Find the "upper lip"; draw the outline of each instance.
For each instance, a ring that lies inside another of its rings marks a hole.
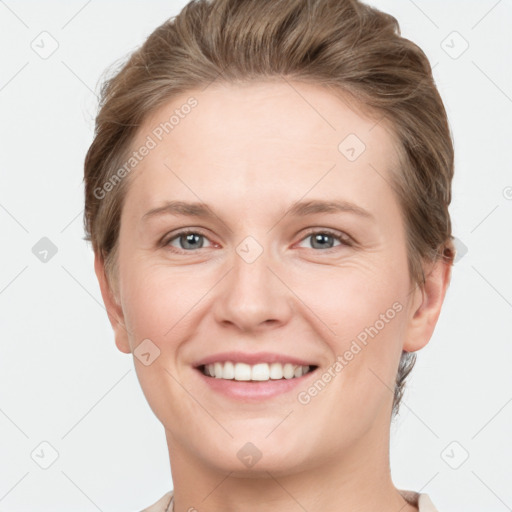
[[[203,358],[194,363],[193,366],[198,367],[218,362],[225,362],[230,361],[234,363],[245,363],[250,365],[254,365],[260,363],[279,363],[283,364],[290,363],[299,366],[316,366],[311,360],[307,360],[287,355],[267,352],[247,353],[242,352],[230,351],[210,355]]]

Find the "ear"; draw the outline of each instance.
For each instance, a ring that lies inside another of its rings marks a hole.
[[[423,289],[417,286],[414,291],[409,321],[405,335],[405,342],[402,349],[407,352],[413,352],[419,350],[425,346],[431,338],[438,320],[447,289],[451,278],[452,260],[447,261],[442,258],[432,264],[426,277]]]
[[[106,309],[108,317],[114,331],[116,347],[123,353],[131,353],[127,330],[125,324],[122,308],[114,294],[106,276],[103,258],[96,252],[94,264],[95,271],[99,284],[102,296]]]

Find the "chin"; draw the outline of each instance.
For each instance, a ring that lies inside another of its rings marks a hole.
[[[298,473],[311,466],[311,459],[309,461],[307,448],[304,443],[299,441],[299,437],[295,434],[292,439],[288,436],[288,443],[284,444],[277,436],[274,440],[266,439],[260,434],[261,440],[247,441],[247,437],[243,437],[243,441],[238,437],[229,441],[218,439],[212,445],[217,447],[213,451],[211,447],[203,445],[196,449],[196,454],[202,458],[205,465],[218,472],[228,473],[232,476],[242,478],[266,478],[270,476],[287,475]],[[203,454],[207,454],[206,459]]]

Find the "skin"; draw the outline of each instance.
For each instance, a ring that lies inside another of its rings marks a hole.
[[[398,202],[388,182],[396,159],[396,143],[389,129],[353,109],[350,105],[319,86],[279,80],[238,85],[217,83],[176,97],[146,120],[132,146],[138,148],[154,128],[193,95],[199,103],[143,160],[132,175],[122,213],[118,257],[118,294],[109,285],[100,256],[96,257],[95,268],[119,350],[129,354],[146,338],[156,345],[161,353],[148,367],[134,357],[138,378],[151,408],[165,427],[175,491],[175,511],[184,512],[194,506],[199,512],[266,511],[270,509],[349,512],[357,511],[406,512],[418,509],[406,503],[393,484],[389,464],[389,436],[394,383],[401,352],[424,348],[432,336],[450,278],[450,265],[440,262],[426,267],[427,279],[423,290],[413,284],[408,273],[405,231]],[[337,355],[344,354],[357,336],[398,301],[403,309],[306,405],[300,404],[296,394],[312,384],[261,402],[244,402],[220,395],[206,386],[192,364],[203,356],[231,350],[277,352],[317,362],[320,375],[332,367]],[[370,212],[372,219],[349,213],[316,213],[302,218],[284,214],[298,200],[346,200]],[[169,200],[205,202],[215,214],[214,218],[168,215],[141,220],[145,213]],[[367,145],[365,151],[352,163],[338,149],[339,143],[352,132]],[[245,237],[252,236],[264,251],[254,262],[248,264],[236,250]],[[307,228],[327,229],[354,239],[351,245],[327,237],[328,246],[317,244]],[[253,467],[246,467],[236,455],[247,442],[252,442],[263,456]],[[182,228],[192,228],[203,234],[188,247],[186,238],[172,235]]]

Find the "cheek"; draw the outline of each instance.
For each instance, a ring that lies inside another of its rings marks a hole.
[[[187,288],[183,286],[183,281],[179,279],[172,279],[156,269],[148,269],[144,270],[133,268],[131,272],[124,277],[123,287],[123,309],[126,321],[131,331],[135,337],[151,338],[156,343],[166,337],[166,334],[173,330],[180,317],[185,316],[188,302],[187,297]]]
[[[169,267],[162,263],[154,264],[149,262],[133,261],[123,277],[123,309],[126,321],[135,346],[147,337],[156,344],[162,353],[166,353],[168,359],[172,359],[180,345],[196,333],[199,326],[199,316],[205,315],[205,308],[209,308],[208,296],[219,277],[215,272],[206,273],[194,271],[190,268]]]
[[[364,287],[360,279],[351,280],[347,278],[336,299],[331,297],[331,303],[325,303],[324,308],[319,315],[331,325],[336,334],[324,339],[330,348],[332,364],[319,374],[317,382],[309,389],[303,389],[297,401],[305,405],[303,409],[308,418],[318,418],[318,425],[329,425],[329,431],[325,436],[330,439],[345,439],[349,445],[352,437],[374,424],[375,419],[384,408],[389,408],[392,401],[397,367],[401,351],[401,336],[405,319],[405,306],[400,299],[400,287],[395,280],[387,280],[372,284],[369,280]]]
[[[355,387],[370,393],[379,378],[392,388],[394,383],[396,366],[401,353],[402,339],[406,316],[408,277],[406,271],[400,271],[400,265],[385,264],[380,265],[339,269],[333,274],[328,286],[323,284],[317,290],[318,294],[310,295],[315,312],[332,330],[327,338],[333,362],[340,355],[343,359],[343,369],[338,375],[345,375],[340,379],[334,379],[344,386]]]
[[[363,342],[365,328],[375,325],[378,331],[389,330],[390,324],[398,324],[403,315],[397,314],[404,309],[408,283],[407,276],[389,266],[355,264],[351,266],[346,265],[332,270],[329,276],[312,275],[309,281],[310,286],[306,288],[304,283],[297,282],[297,288],[302,289],[308,303],[314,311],[318,311],[320,317],[331,327],[333,338],[343,340],[355,338],[360,332]]]
[[[195,408],[195,402],[190,400],[180,383],[188,377],[179,362],[180,348],[195,332],[197,320],[195,314],[198,303],[206,291],[196,287],[200,281],[198,277],[181,275],[176,270],[154,265],[137,264],[133,261],[134,265],[123,277],[123,308],[128,329],[131,334],[132,346],[135,351],[134,361],[139,382],[148,403],[156,416],[171,424],[166,415],[172,409],[171,404],[179,403],[181,410],[179,417],[172,420],[175,424],[181,418],[193,417],[198,414]],[[148,339],[155,345],[157,357],[147,365],[137,359],[137,346]]]

